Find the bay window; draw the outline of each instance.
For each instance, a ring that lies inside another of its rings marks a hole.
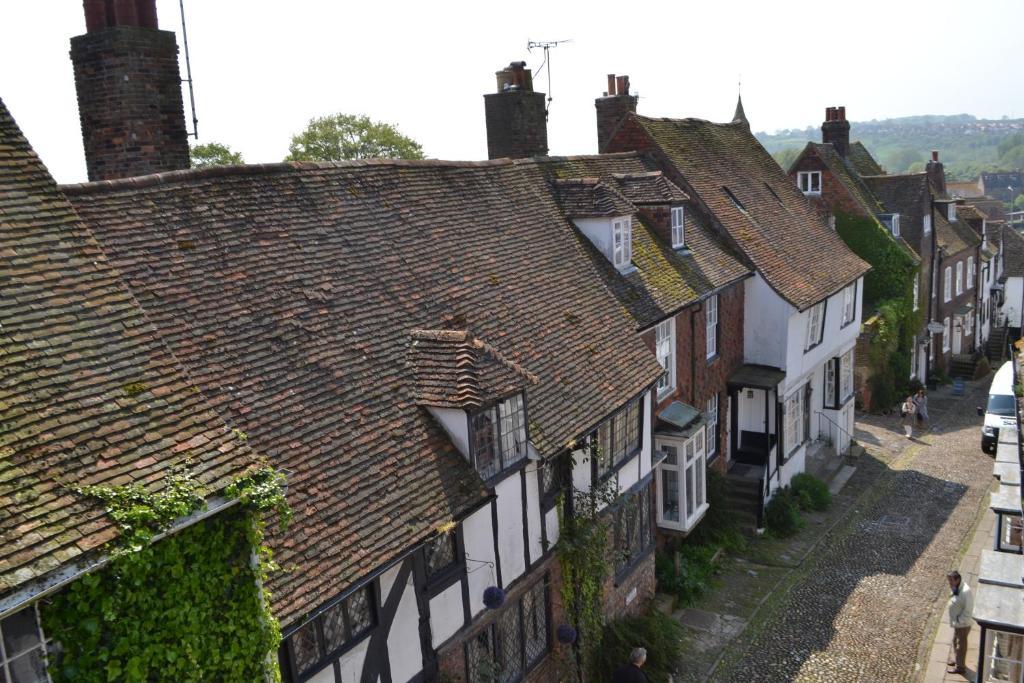
[[[659,450],[666,458],[658,465],[658,525],[666,528],[684,531],[689,531],[698,523],[707,510],[705,473],[706,465],[706,427],[702,425],[686,439],[679,438],[659,437]]]
[[[488,480],[525,459],[527,455],[527,436],[524,398],[522,394],[518,394],[480,411],[471,417],[471,448],[475,466],[482,479]]]
[[[672,392],[676,387],[675,370],[675,334],[674,317],[657,324],[655,334],[655,347],[657,360],[666,371],[664,375],[659,379],[657,387],[658,397],[662,398]]]

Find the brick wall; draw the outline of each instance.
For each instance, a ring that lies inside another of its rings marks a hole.
[[[821,197],[809,197],[813,202],[821,205],[831,212],[841,211],[854,216],[867,217],[871,215],[858,200],[849,193],[846,187],[827,167],[818,156],[816,151],[810,149],[799,161],[790,173],[793,183],[797,183],[798,173],[802,171],[821,171]]]
[[[625,95],[616,95],[598,98],[595,102],[597,122],[598,152],[604,153],[608,144],[610,136],[627,113],[636,111],[638,97],[627,94]]]
[[[951,318],[951,334],[955,334],[953,328],[956,324],[954,312],[969,303],[974,304],[974,313],[977,309],[977,285],[976,278],[972,279],[972,287],[968,288],[968,256],[973,258],[975,269],[980,267],[977,249],[971,248],[942,259],[938,264],[939,271],[936,283],[936,293],[937,299],[935,321],[943,325],[946,317]],[[935,366],[948,374],[953,353],[953,344],[952,339],[948,342],[949,351],[943,351],[943,340],[944,332],[933,336],[933,343],[937,344],[935,355]],[[969,354],[974,352],[975,348],[974,342],[977,331],[976,326],[970,335],[961,334],[961,354]],[[952,297],[948,302],[944,300],[945,286],[945,269],[950,267],[951,279],[950,289]],[[958,263],[962,263],[962,273],[963,289],[960,295],[956,295],[956,269]]]
[[[178,62],[178,50],[173,32],[129,26],[116,26],[72,38],[71,51],[89,180],[113,179],[188,168],[190,164]]]
[[[548,149],[544,93],[524,90],[484,94],[488,149],[489,159],[504,158],[524,158],[547,155]]]

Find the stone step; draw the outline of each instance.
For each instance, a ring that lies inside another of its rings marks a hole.
[[[836,476],[832,480],[829,484],[829,490],[832,495],[837,495],[850,479],[856,471],[855,467],[848,465],[844,465]]]

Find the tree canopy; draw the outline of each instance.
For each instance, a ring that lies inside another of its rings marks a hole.
[[[398,129],[390,124],[372,121],[369,117],[344,114],[336,114],[312,119],[305,130],[293,136],[286,161],[310,160],[315,161],[333,161],[350,159],[381,158],[422,159],[424,155],[420,144],[400,133]]]
[[[229,146],[216,142],[211,142],[192,146],[190,151],[191,163],[192,168],[202,168],[214,166],[240,164],[245,163],[241,154],[232,150]]]

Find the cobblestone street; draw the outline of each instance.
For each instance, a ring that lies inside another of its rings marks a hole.
[[[945,596],[945,573],[955,565],[993,482],[991,457],[980,452],[980,421],[973,408],[983,403],[989,380],[968,384],[965,397],[952,397],[949,387],[933,392],[930,398],[931,431],[910,443],[901,433],[896,419],[858,415],[858,439],[873,456],[888,462],[888,468],[854,504],[853,508],[788,582],[782,582],[759,619],[734,643],[713,676],[713,681],[765,681],[882,682],[916,680],[923,647],[926,652]]]

